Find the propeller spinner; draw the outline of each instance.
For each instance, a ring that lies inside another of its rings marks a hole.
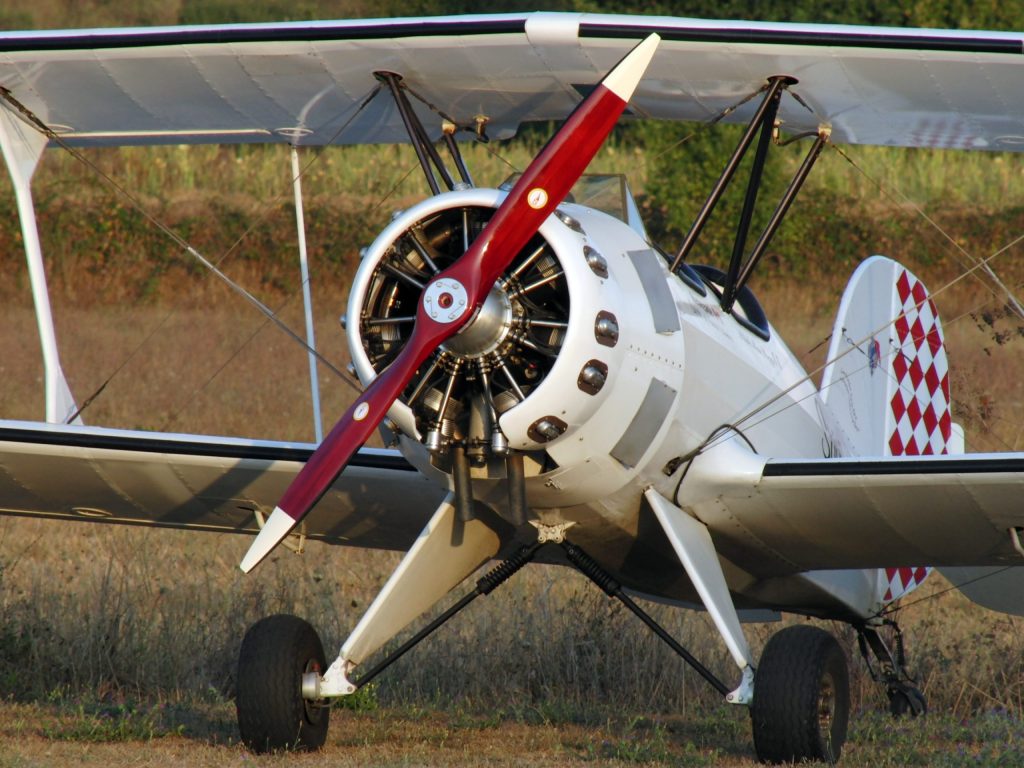
[[[571,189],[613,128],[649,64],[660,38],[654,33],[629,52],[576,109],[523,174],[470,248],[428,284],[418,307],[414,329],[402,351],[347,410],[295,478],[239,565],[247,574],[285,538],[332,485],[359,447],[369,438],[425,360],[441,344],[457,334],[474,317],[487,298],[494,283]]]

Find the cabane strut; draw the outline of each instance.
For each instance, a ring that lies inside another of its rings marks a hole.
[[[770,77],[762,100],[722,173],[695,219],[670,267],[671,272],[676,272],[691,252],[712,213],[734,177],[756,134],[758,140],[751,166],[747,187],[737,227],[730,263],[721,287],[709,282],[709,286],[719,295],[723,310],[731,312],[739,294],[764,253],[830,136],[830,128],[823,126],[815,133],[799,135],[784,143],[815,134],[816,139],[805,159],[787,188],[764,230],[745,259],[744,254],[769,147],[773,139],[779,144],[777,114],[783,91],[798,81],[794,78],[782,75]]]
[[[402,76],[392,72],[379,71],[374,73],[375,77],[387,86],[395,101],[398,110],[427,181],[433,195],[438,195],[441,191],[438,176],[449,191],[455,189],[457,184],[445,164],[411,105],[406,94],[406,88],[402,83]],[[458,128],[452,121],[445,119],[442,126],[442,136],[460,176],[462,185],[473,186],[472,180],[454,138],[454,134]]]

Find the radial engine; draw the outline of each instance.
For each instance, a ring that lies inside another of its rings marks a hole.
[[[476,315],[424,363],[389,412],[389,424],[410,460],[449,473],[464,451],[478,499],[487,493],[488,480],[503,479],[508,453],[523,454],[531,506],[544,506],[545,489],[559,491],[558,505],[582,503],[619,489],[635,475],[670,424],[682,385],[683,349],[675,292],[682,290],[678,280],[670,280],[665,259],[628,223],[593,208],[565,203],[549,218],[496,283]],[[397,356],[410,335],[425,286],[468,248],[506,194],[494,189],[466,189],[438,195],[400,213],[363,254],[350,297],[345,321],[356,374],[366,385]],[[443,312],[461,297],[455,291],[427,304],[428,311]]]

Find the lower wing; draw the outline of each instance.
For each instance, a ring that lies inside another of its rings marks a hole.
[[[801,460],[765,459],[730,440],[696,459],[681,485],[677,501],[709,527],[719,552],[752,573],[767,576],[816,570],[937,566],[957,585],[970,581],[963,590],[972,600],[996,609],[1024,615],[1024,519],[1024,453]]]
[[[0,423],[0,514],[67,520],[80,520],[250,534],[258,532],[263,515],[268,513],[316,447],[310,444],[276,442],[4,421]],[[446,492],[419,473],[396,451],[364,448],[326,495],[301,532],[308,538],[352,546],[405,550],[411,545]]]

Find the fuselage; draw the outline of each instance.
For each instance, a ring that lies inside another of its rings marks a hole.
[[[668,262],[641,233],[620,219],[588,207],[566,203],[539,231],[565,280],[566,321],[542,373],[514,405],[494,413],[509,447],[526,455],[526,498],[535,517],[548,526],[573,522],[572,537],[633,591],[663,600],[695,604],[697,595],[642,496],[650,487],[677,504],[691,458],[726,441],[741,440],[761,456],[803,458],[823,457],[828,447],[815,386],[779,335],[761,318],[752,294],[746,294],[730,314],[722,309],[711,273],[669,272]],[[420,232],[447,212],[496,206],[502,197],[499,191],[474,189],[440,195],[400,214],[367,252],[350,301],[347,321],[357,370],[365,382],[376,374],[370,358],[376,338],[366,339],[389,310],[379,298],[397,290],[383,280],[379,265],[390,258],[393,273],[410,232]],[[830,590],[777,562],[763,561],[723,531],[711,530],[739,607],[797,609],[812,613],[849,613],[849,601],[837,601]],[[500,354],[514,360],[510,345],[537,307],[517,309],[518,283],[510,278],[496,285],[490,304],[460,332],[474,342],[452,345],[437,363],[454,371],[435,388],[465,395],[464,412],[489,410],[471,405],[481,386],[460,388],[455,376],[475,366],[494,370],[486,385],[499,378]],[[441,426],[451,406],[435,407],[435,426],[424,415],[420,391],[390,411],[406,457],[424,471],[450,485],[450,464],[440,452],[425,449],[429,432],[472,436],[472,420]],[[471,471],[474,499],[507,516],[505,465],[495,454],[477,460]],[[855,613],[864,613],[873,577],[867,572],[857,577]],[[603,375],[588,379],[587,367]]]

